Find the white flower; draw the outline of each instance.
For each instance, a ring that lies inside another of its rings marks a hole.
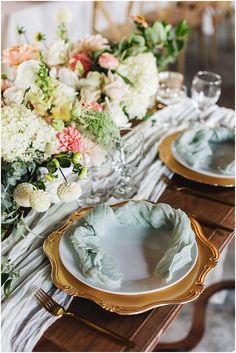
[[[119,128],[128,127],[130,126],[129,121],[127,117],[123,111],[121,107],[117,101],[111,101],[111,103],[107,97],[106,96],[105,101],[104,111],[108,113],[111,117],[115,123]]]
[[[63,40],[58,40],[52,44],[49,48],[46,58],[46,61],[49,66],[53,66],[65,64],[67,60],[68,56],[68,54],[69,44],[64,42]]]
[[[24,98],[25,89],[24,89],[14,86],[9,88],[4,91],[3,95],[6,104],[15,103],[21,104]]]
[[[40,212],[45,212],[49,208],[51,204],[49,196],[45,191],[41,190],[34,190],[30,195],[29,199],[30,205],[35,211]]]
[[[123,97],[122,101],[122,105],[125,107],[130,119],[132,119],[136,117],[141,118],[146,114],[148,108],[152,106],[154,102],[158,87],[158,73],[156,64],[156,60],[152,53],[142,53],[125,59],[123,63],[118,67],[117,71],[121,74],[129,79],[133,84],[129,86],[129,92]]]
[[[53,107],[51,110],[52,117],[56,119],[60,119],[65,121],[69,121],[71,117],[70,114],[72,108],[76,98],[76,92],[73,88],[66,85],[58,81],[55,81],[54,89],[52,99]]]
[[[42,161],[48,158],[57,151],[58,145],[58,141],[55,134],[55,130],[41,118],[37,116],[34,112],[22,105],[14,104],[3,106],[2,111],[1,127],[2,131],[2,156],[5,161],[12,162],[18,159],[26,162],[35,160]]]
[[[68,183],[70,182],[63,182],[58,188],[57,192],[59,199],[63,201],[64,202],[70,202],[78,200],[82,192],[80,185],[78,183],[74,182]]]
[[[25,182],[17,185],[13,192],[13,195],[14,199],[17,203],[18,204],[23,207],[30,207],[30,204],[29,199],[31,194],[34,189],[34,187],[32,184],[28,183]]]
[[[63,68],[65,67],[58,69],[58,77],[59,81],[66,85],[75,89],[78,89],[79,87],[79,80],[75,72],[67,68]]]
[[[128,92],[129,90],[127,85],[126,85],[124,81],[120,76],[116,74],[112,74],[111,70],[110,72],[109,70],[107,79],[103,88],[104,93],[113,100],[115,100],[120,101],[124,95],[125,96]]]
[[[53,67],[50,68],[49,72],[49,76],[55,79],[57,78],[57,68],[53,66]]]
[[[26,89],[30,87],[33,88],[37,88],[36,82],[37,78],[37,71],[38,73],[40,63],[36,60],[29,60],[24,62],[18,66],[15,81],[15,85],[21,88]]]
[[[95,34],[97,35],[90,35],[83,39],[78,41],[75,45],[73,49],[73,52],[80,52],[89,54],[95,51],[105,49],[109,49],[108,39],[99,34]]]
[[[60,8],[56,13],[56,20],[58,24],[65,23],[70,23],[72,19],[72,14],[69,8],[67,7],[63,7],[65,8]]]
[[[89,102],[96,101],[100,98],[101,94],[101,86],[103,82],[104,78],[105,77],[101,74],[97,72],[89,72],[86,78],[85,79],[81,79],[79,80],[79,84],[81,96],[83,100]]]

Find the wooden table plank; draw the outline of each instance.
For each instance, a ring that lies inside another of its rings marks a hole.
[[[85,299],[79,298],[75,298],[70,305],[70,309],[85,317],[135,341],[137,345],[133,350],[119,344],[114,341],[84,327],[81,324],[70,318],[62,318],[56,321],[43,335],[35,347],[33,351],[82,351],[86,352],[101,351],[152,351],[157,344],[161,336],[181,310],[183,305],[171,305],[157,308],[142,314],[130,316],[123,316],[105,311],[96,304]],[[159,199],[160,202],[165,202],[176,208],[180,208],[186,212],[202,216],[208,219],[226,225],[224,226],[234,227],[234,209],[230,206],[225,205],[190,195],[167,189],[166,189]],[[226,198],[234,200],[234,190],[232,189],[210,187],[205,185],[189,182],[180,177],[175,175],[173,180],[179,185],[184,184],[195,188],[210,194],[218,194]],[[232,238],[234,234],[230,234],[204,226],[203,229],[205,236],[209,238],[217,247],[221,252]]]

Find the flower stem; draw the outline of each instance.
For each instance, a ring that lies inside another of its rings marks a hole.
[[[67,179],[62,171],[62,169],[60,167],[59,169],[65,181],[68,182]]]

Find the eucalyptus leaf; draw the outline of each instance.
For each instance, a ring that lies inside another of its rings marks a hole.
[[[12,232],[12,236],[15,241],[19,240],[24,234],[25,229],[25,225],[24,221],[20,220],[14,227]]]
[[[4,283],[3,287],[4,289],[4,293],[6,297],[9,297],[11,293],[11,288],[12,278],[10,278]]]

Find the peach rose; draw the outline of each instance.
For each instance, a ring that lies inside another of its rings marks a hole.
[[[107,69],[114,69],[118,67],[119,63],[117,58],[111,54],[107,53],[103,53],[99,58],[99,62],[98,60],[100,66]]]
[[[20,44],[7,49],[3,51],[3,55],[2,62],[5,63],[14,68],[23,62],[29,60],[34,59],[38,59],[39,57],[39,49],[36,45]]]

